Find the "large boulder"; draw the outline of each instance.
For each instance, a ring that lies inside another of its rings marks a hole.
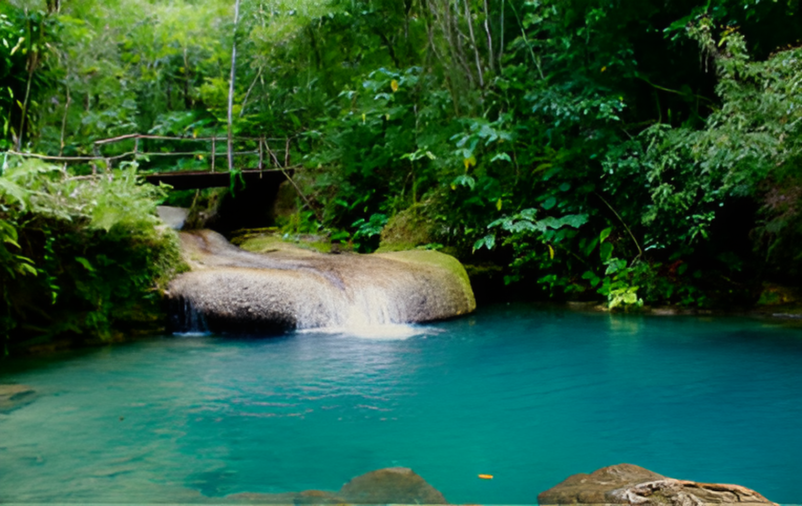
[[[638,466],[629,464],[620,464],[599,469],[590,474],[581,473],[571,476],[561,483],[538,495],[538,504],[543,505],[622,504],[646,506],[668,505],[677,506],[698,506],[709,504],[769,505],[774,504],[757,492],[738,485],[700,483],[691,481],[668,478]]]
[[[465,269],[457,260],[440,252],[419,250],[370,255],[346,254],[324,254],[277,241],[266,244],[261,253],[249,252],[233,246],[215,232],[204,230],[180,234],[184,258],[192,270],[177,277],[168,288],[176,329],[192,330],[204,326],[210,330],[277,331],[298,328],[421,322],[442,319],[468,313],[475,309],[475,301]]]

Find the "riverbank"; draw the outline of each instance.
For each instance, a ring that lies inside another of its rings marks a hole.
[[[612,309],[598,295],[595,300],[565,301],[550,301],[542,291],[533,291],[530,284],[524,281],[510,284],[503,282],[510,272],[503,266],[487,262],[479,265],[466,264],[465,269],[468,276],[464,281],[466,286],[472,286],[478,306],[484,306],[501,302],[535,302],[576,311],[603,312],[608,311],[660,316],[712,316],[741,315],[794,325],[802,321],[802,298],[796,289],[766,284],[760,293],[754,296],[755,304],[749,305],[707,308],[690,307],[678,305],[641,306],[631,305]],[[17,343],[9,347],[11,354],[44,354],[67,349],[127,342],[146,336],[165,332],[170,326],[170,317],[176,318],[176,307],[163,298],[129,309],[126,315],[117,314],[117,323],[102,334],[66,332],[49,339],[40,338]],[[344,266],[349,263],[348,258],[371,258],[348,250],[348,246],[331,241],[327,236],[282,234],[275,228],[243,230],[233,235],[232,242],[244,250],[243,255],[259,255],[267,261],[271,256],[291,255],[303,257],[307,263],[313,258],[321,262],[328,258]],[[184,251],[185,264],[201,258],[200,251]],[[180,228],[186,219],[183,213],[169,223],[174,228]],[[434,256],[440,254],[412,249],[413,254]],[[169,279],[162,279],[162,286],[167,286]],[[453,313],[467,312],[467,307]],[[403,253],[386,253],[390,255],[403,255]],[[174,273],[188,269],[184,267]],[[158,232],[163,236],[167,231]]]

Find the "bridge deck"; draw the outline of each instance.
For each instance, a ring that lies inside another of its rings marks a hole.
[[[193,171],[158,173],[144,175],[144,179],[149,183],[157,185],[162,182],[171,186],[177,190],[210,188],[217,187],[231,187],[231,173],[227,172]],[[278,185],[292,175],[292,170],[283,171],[275,169],[264,170],[254,169],[241,170],[241,176],[246,185],[253,183],[273,184]]]

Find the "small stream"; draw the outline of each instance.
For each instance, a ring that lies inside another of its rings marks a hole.
[[[32,402],[0,414],[0,502],[223,502],[226,495],[244,492],[276,493],[311,489],[336,490],[353,477],[382,467],[409,466],[454,503],[534,504],[538,493],[575,474],[626,461],[675,478],[745,485],[780,503],[802,503],[802,331],[775,323],[738,318],[657,317],[578,313],[521,304],[491,306],[465,318],[426,325],[295,332],[282,337],[191,335],[160,336],[129,344],[0,362],[0,383],[28,384],[38,392]],[[493,480],[478,480],[478,474],[493,474]]]

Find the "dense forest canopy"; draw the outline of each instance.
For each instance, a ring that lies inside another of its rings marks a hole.
[[[469,264],[503,265],[507,283],[557,298],[606,299],[612,308],[659,302],[698,306],[747,304],[757,299],[762,281],[800,281],[800,158],[802,2],[795,0],[279,0],[16,0],[0,4],[0,149],[66,156],[93,155],[93,141],[136,132],[182,137],[227,135],[230,97],[233,135],[290,138],[293,159],[304,164],[297,176],[306,197],[291,225],[294,231],[326,233],[365,252],[376,248],[381,230],[405,237],[411,245],[445,249]],[[150,223],[87,217],[84,206],[62,209],[60,185],[88,172],[84,166],[57,168],[5,155],[0,180],[0,209],[6,334],[48,304],[65,304],[54,293],[77,290],[84,317],[71,328],[108,329],[116,296],[103,293],[96,259],[126,255],[112,244],[124,236],[162,246],[166,258],[175,257],[174,244],[160,232],[142,232]],[[113,261],[119,277],[133,277],[132,292],[144,292],[170,268],[143,267],[151,254]],[[152,202],[166,198],[163,190],[144,192],[136,182],[119,176],[125,191],[93,187],[93,192],[111,191]],[[209,160],[197,156],[165,169],[208,166]],[[23,304],[13,295],[24,277],[31,300]],[[87,275],[98,277],[90,290]]]

